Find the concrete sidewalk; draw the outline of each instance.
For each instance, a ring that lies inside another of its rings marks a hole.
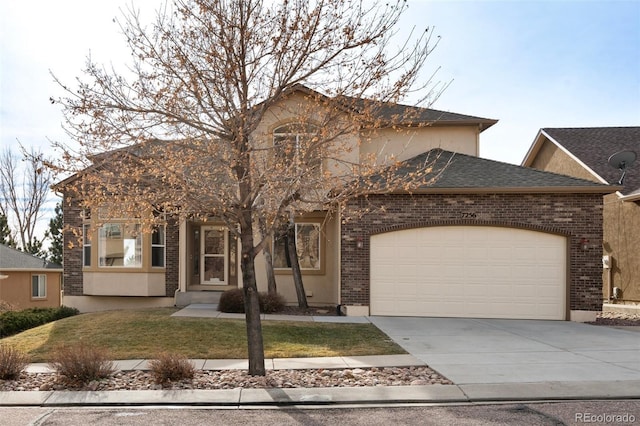
[[[457,319],[264,315],[263,320],[275,320],[360,323],[373,323],[411,353],[406,355],[279,359],[265,359],[266,369],[331,369],[388,367],[429,366],[457,384],[451,385],[354,387],[203,390],[94,391],[34,391],[0,392],[0,406],[116,406],[177,405],[224,407],[409,404],[428,403],[466,403],[504,401],[534,401],[612,399],[640,399],[639,333],[564,322],[552,322]],[[197,359],[192,361],[197,369],[210,370],[248,369],[248,361],[243,359],[213,360]],[[244,318],[244,314],[224,314],[217,311],[214,305],[190,305],[173,316]],[[147,360],[115,360],[115,367],[121,370],[147,370]],[[27,372],[51,372],[47,364],[30,364]]]

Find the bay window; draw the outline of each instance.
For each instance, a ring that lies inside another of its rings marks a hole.
[[[137,268],[142,267],[142,237],[139,224],[108,223],[99,228],[98,237],[98,253],[99,259],[98,263],[100,267],[114,267]]]

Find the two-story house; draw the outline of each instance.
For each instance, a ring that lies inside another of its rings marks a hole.
[[[402,162],[407,167],[424,163],[427,158],[436,161],[429,183],[420,187],[373,193],[354,199],[330,213],[319,211],[296,219],[297,248],[309,304],[337,308],[347,315],[379,315],[592,320],[601,308],[602,195],[616,190],[609,185],[479,158],[480,134],[495,124],[497,120],[395,104],[385,104],[376,110],[376,130],[358,126],[349,137],[351,162],[370,160]],[[200,300],[198,296],[242,286],[239,257],[239,243],[222,222],[168,219],[166,226],[148,234],[132,232],[121,220],[111,220],[94,230],[76,202],[65,196],[64,217],[66,226],[85,236],[82,244],[77,244],[73,233],[67,233],[64,256],[65,303],[85,311],[134,307],[165,306]],[[281,242],[276,241],[272,247],[279,292],[292,304],[296,299],[292,276]],[[287,116],[275,107],[256,131],[269,135],[274,144],[289,131]],[[258,256],[256,263],[258,290],[267,291],[264,257]],[[73,180],[73,176],[57,186],[60,191]]]

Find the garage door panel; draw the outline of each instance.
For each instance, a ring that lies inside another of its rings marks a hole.
[[[377,315],[434,316],[461,317],[564,319],[565,312],[566,264],[566,239],[560,236],[518,229],[491,227],[453,226],[406,230],[371,236],[371,314]]]

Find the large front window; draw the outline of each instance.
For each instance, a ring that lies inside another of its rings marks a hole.
[[[319,271],[321,268],[321,234],[320,223],[305,222],[295,223],[295,241],[298,260],[301,270],[314,271]],[[291,268],[291,259],[287,250],[287,240],[286,233],[276,237],[274,242],[273,261],[274,268],[281,269]]]
[[[139,225],[118,223],[108,223],[99,228],[98,250],[100,267],[115,267],[138,268],[142,267],[142,237]]]

